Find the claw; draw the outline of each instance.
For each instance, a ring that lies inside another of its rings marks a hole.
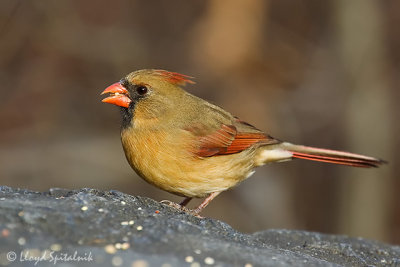
[[[159,202],[168,206],[171,207],[172,207],[179,210],[185,210],[182,208],[186,208],[177,203],[167,200],[163,200]]]
[[[196,209],[189,209],[184,206],[174,202],[167,200],[163,200],[159,202],[168,206],[176,209],[180,211],[182,211],[193,216],[200,218],[205,218],[199,215],[200,210]]]

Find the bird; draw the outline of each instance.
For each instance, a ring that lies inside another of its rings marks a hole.
[[[253,174],[255,168],[272,162],[282,162],[296,158],[365,168],[376,167],[386,162],[380,159],[353,153],[293,144],[275,138],[217,106],[187,92],[183,87],[188,84],[194,84],[193,77],[160,69],[143,69],[131,73],[105,89],[100,95],[108,94],[102,101],[119,106],[122,118],[121,133],[121,140],[126,159],[134,171],[147,182],[161,189],[185,198],[180,204],[168,201],[169,205],[197,216],[220,193],[234,187]],[[194,198],[205,198],[194,210],[185,207]]]

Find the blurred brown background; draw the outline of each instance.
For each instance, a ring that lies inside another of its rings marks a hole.
[[[359,236],[400,244],[399,158],[393,154],[400,149],[399,136],[400,93],[398,89],[400,77],[400,1],[360,0],[291,0],[269,1],[264,0],[178,1],[43,1],[1,0],[0,8],[0,184],[37,190],[47,190],[52,187],[115,189],[131,194],[151,197],[157,200],[168,199],[178,201],[182,199],[151,187],[135,175],[125,160],[119,138],[119,112],[114,106],[102,104],[99,94],[104,88],[134,70],[145,68],[160,68],[195,76],[197,84],[186,89],[192,93],[219,105],[275,137],[296,143],[347,150],[387,159],[391,163],[379,169],[357,169],[298,160],[259,168],[255,175],[236,188],[219,196],[205,211],[204,215],[223,220],[239,230],[251,232],[271,228],[289,228]]]

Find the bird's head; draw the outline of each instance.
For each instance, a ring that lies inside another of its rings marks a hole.
[[[129,74],[118,82],[113,84],[105,89],[101,94],[109,94],[109,96],[103,99],[102,102],[113,104],[121,107],[124,125],[130,124],[134,116],[136,122],[143,122],[157,119],[166,114],[168,114],[168,110],[173,109],[175,105],[179,105],[179,101],[181,97],[186,92],[180,87],[188,83],[194,83],[188,76],[173,72],[169,72],[164,70],[153,70],[147,69],[133,72]]]

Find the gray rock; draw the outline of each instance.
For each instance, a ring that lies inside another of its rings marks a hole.
[[[351,266],[400,265],[400,247],[385,244],[368,240],[300,231],[278,230],[269,230],[252,234],[244,234],[236,231],[223,222],[207,218],[197,218],[174,209],[148,198],[131,196],[115,191],[100,191],[93,189],[84,189],[73,191],[62,189],[52,189],[48,192],[42,193],[2,186],[0,190],[0,264],[7,265],[13,260],[12,266],[31,266],[37,261],[40,266],[54,266],[54,261],[63,266],[194,266],[231,266]]]

